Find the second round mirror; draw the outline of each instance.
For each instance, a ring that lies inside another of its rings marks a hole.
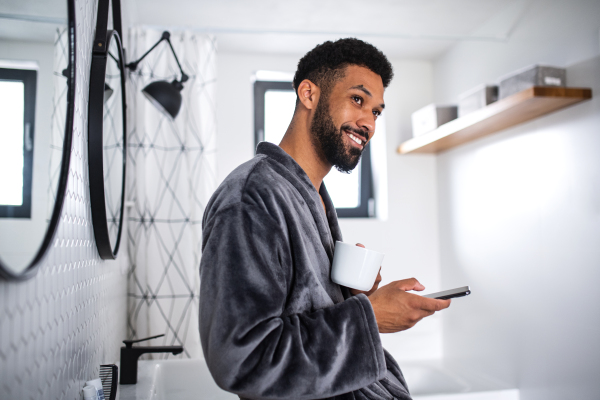
[[[126,149],[125,88],[124,66],[120,39],[116,31],[108,31],[106,45],[107,51],[103,54],[94,54],[90,80],[89,120],[88,131],[89,138],[88,142],[89,158],[90,190],[94,233],[99,255],[104,259],[114,259],[119,249],[123,218]]]

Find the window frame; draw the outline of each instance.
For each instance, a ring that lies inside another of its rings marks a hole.
[[[370,144],[366,145],[361,158],[360,183],[359,191],[360,193],[360,205],[354,208],[336,208],[338,218],[371,218],[375,217],[374,204],[375,206],[374,195]],[[255,148],[260,142],[264,141],[264,128],[265,120],[264,116],[265,102],[265,95],[268,90],[285,91],[294,91],[291,81],[266,81],[256,80],[254,83],[254,126]]]
[[[0,205],[0,218],[18,218],[31,219],[32,197],[32,181],[34,146],[35,130],[36,96],[37,70],[23,69],[0,68],[0,81],[13,81],[23,82],[24,86],[24,105],[23,154],[24,158],[23,171],[23,202],[21,206],[4,205]]]

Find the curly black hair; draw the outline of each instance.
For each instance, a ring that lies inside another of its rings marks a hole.
[[[337,80],[343,77],[345,68],[351,65],[366,67],[381,77],[386,89],[393,77],[393,67],[385,55],[371,44],[355,38],[344,38],[334,42],[327,41],[317,46],[302,57],[299,62],[293,81],[293,86],[297,93],[298,86],[303,80],[308,79],[318,86],[326,95]]]

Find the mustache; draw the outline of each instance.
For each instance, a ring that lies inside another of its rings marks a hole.
[[[359,128],[355,128],[349,125],[345,124],[341,126],[341,130],[344,130],[349,131],[359,136],[363,139],[364,142],[367,142],[369,138],[368,130]]]

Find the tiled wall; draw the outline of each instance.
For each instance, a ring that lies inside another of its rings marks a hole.
[[[119,342],[126,337],[126,252],[121,251],[118,261],[106,262],[99,259],[95,246],[91,221],[87,164],[87,122],[88,92],[91,51],[97,5],[96,0],[76,0],[77,36],[77,74],[72,157],[66,199],[54,243],[41,265],[36,276],[24,282],[0,281],[0,400],[54,399],[79,400],[84,381],[97,377],[100,364],[118,361]]]

